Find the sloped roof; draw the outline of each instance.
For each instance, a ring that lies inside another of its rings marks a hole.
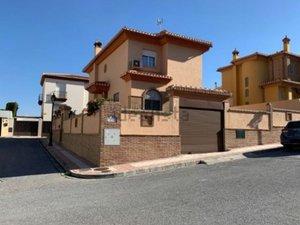
[[[42,87],[46,78],[50,78],[55,79],[65,80],[80,81],[87,82],[89,81],[89,77],[84,75],[75,74],[63,73],[43,73],[41,77],[40,84]]]
[[[143,38],[146,40],[150,40],[159,44],[163,44],[171,40],[171,39],[174,40],[181,41],[181,43],[189,44],[190,47],[197,49],[202,49],[204,53],[206,51],[211,47],[212,47],[212,42],[190,37],[183,35],[178,34],[164,30],[158,33],[154,33],[141,31],[139,30],[126,27],[123,27],[108,43],[83,69],[83,72],[88,72],[88,71],[91,67],[91,66],[97,59],[106,54],[107,54],[108,49],[118,40],[120,40],[123,36],[123,41],[129,38],[130,35],[130,38],[136,37]]]

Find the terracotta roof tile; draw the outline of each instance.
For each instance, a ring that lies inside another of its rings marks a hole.
[[[153,82],[157,83],[164,82],[168,82],[172,80],[172,77],[168,75],[161,74],[153,72],[144,71],[134,70],[129,70],[121,76],[122,79],[127,80],[137,80]]]
[[[170,91],[174,90],[177,91],[181,91],[197,93],[209,94],[216,95],[222,95],[230,97],[231,95],[231,93],[226,90],[221,89],[217,89],[199,88],[186,86],[182,86],[172,85],[166,88],[168,89],[165,90]]]
[[[108,42],[98,54],[94,56],[92,60],[82,69],[85,73],[91,65],[95,62],[97,58],[105,52],[112,44],[114,42],[120,37],[123,32],[130,32],[154,38],[155,40],[156,38],[159,43],[159,40],[166,36],[172,37],[180,39],[200,45],[205,46],[206,50],[207,51],[211,46],[212,48],[212,42],[207,41],[182,35],[181,35],[171,32],[165,30],[158,33],[154,33],[142,31],[136,29],[125,27],[124,27]]]

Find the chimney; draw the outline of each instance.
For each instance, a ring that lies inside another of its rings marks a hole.
[[[283,51],[287,53],[288,52],[290,52],[290,39],[286,36],[282,39],[283,45]]]
[[[97,40],[94,44],[94,55],[96,55],[102,50],[101,46],[102,48],[102,43],[101,42]]]
[[[233,52],[232,53],[232,61],[234,61],[238,59],[239,57],[239,53],[236,48],[235,48]]]

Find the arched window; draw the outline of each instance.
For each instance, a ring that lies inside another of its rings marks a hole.
[[[161,110],[161,103],[162,101],[161,96],[159,92],[155,90],[150,90],[146,92],[144,96],[144,109],[147,110]]]

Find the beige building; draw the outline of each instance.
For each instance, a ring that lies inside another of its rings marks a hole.
[[[188,86],[198,88],[202,88],[202,55],[213,45],[209,42],[171,33],[167,31],[162,31],[159,33],[150,33],[139,31],[133,29],[122,28],[103,49],[100,42],[95,42],[95,57],[84,67],[83,72],[89,73],[89,83],[86,89],[90,92],[89,99],[91,100],[103,96],[120,101],[123,108],[146,109],[160,110],[163,106],[163,99],[166,95],[166,88],[171,85],[180,86]]]
[[[56,116],[53,124],[54,140],[75,153],[91,162],[96,166],[104,167],[117,164],[175,156],[182,154],[222,151],[237,147],[278,142],[281,129],[288,121],[299,119],[300,111],[283,109],[279,108],[290,103],[282,102],[272,105],[258,105],[256,109],[245,109],[230,107],[228,99],[232,97],[231,92],[220,89],[207,89],[202,86],[202,56],[213,45],[209,42],[164,31],[157,33],[150,33],[127,28],[122,28],[103,49],[100,41],[94,44],[95,55],[82,71],[89,74],[89,81],[86,85],[91,103],[88,111],[78,115],[69,116],[68,108]],[[231,71],[241,64],[249,72],[252,67],[235,58],[234,64],[220,70]],[[111,100],[102,102],[100,107],[95,109],[94,100],[103,97]],[[233,88],[239,84],[240,76],[234,73]],[[260,61],[260,56],[250,56],[250,62]],[[228,76],[224,74],[224,79],[231,78],[230,71]],[[278,53],[279,55],[290,56],[286,53]],[[229,89],[236,93],[236,89]]]
[[[182,153],[194,153],[219,151],[224,149],[224,108],[223,101],[231,96],[227,91],[207,89],[202,86],[202,78],[203,54],[213,46],[211,42],[172,33],[165,30],[158,33],[150,33],[127,28],[122,28],[103,49],[100,41],[94,44],[95,55],[82,71],[89,74],[89,81],[86,87],[91,102],[102,97],[114,100],[106,102],[97,110],[92,113],[85,113],[72,117],[68,117],[68,111],[57,117],[54,124],[55,141],[59,141],[62,145],[97,165],[103,166],[129,162],[175,156]]]
[[[4,110],[0,110],[0,137],[9,137],[13,136],[14,123],[14,119],[12,113],[12,111]]]
[[[283,46],[281,51],[269,55],[257,52],[243,57],[239,57],[239,53],[236,49],[232,53],[232,61],[229,65],[219,68],[218,70],[222,75],[222,88],[229,91],[233,94],[232,105],[236,106],[239,105],[254,104],[267,102],[271,102],[296,99],[300,97],[300,56],[291,52],[290,47],[290,39],[286,36],[282,41]]]

